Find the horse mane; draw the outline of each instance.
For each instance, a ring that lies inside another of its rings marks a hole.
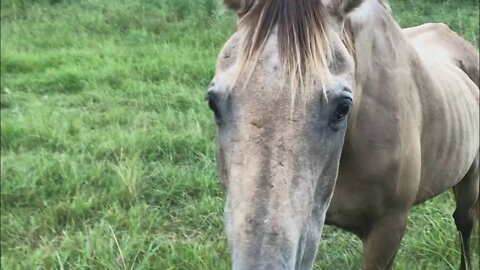
[[[321,0],[245,0],[240,16],[239,26],[246,26],[247,31],[239,59],[239,67],[237,75],[243,72],[247,73],[249,79],[264,47],[269,37],[276,26],[281,65],[286,79],[290,83],[293,92],[298,89],[304,90],[318,83],[322,84],[331,76],[328,66],[332,55],[327,26],[327,8],[322,5]],[[294,98],[295,93],[291,93]]]

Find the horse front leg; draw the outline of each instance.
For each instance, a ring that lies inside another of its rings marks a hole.
[[[375,221],[374,221],[368,234],[362,239],[364,252],[363,255],[363,270],[383,270],[392,269],[394,259],[399,247],[405,231],[407,220],[407,210],[399,212],[391,213]]]

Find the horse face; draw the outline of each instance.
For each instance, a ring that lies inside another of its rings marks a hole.
[[[294,91],[283,74],[276,29],[270,34],[251,72],[242,73],[235,79],[242,41],[246,34],[241,26],[225,45],[218,59],[216,73],[208,91],[208,105],[214,113],[217,129],[216,143],[217,155],[217,168],[220,181],[226,191],[225,222],[227,237],[232,253],[233,269],[304,269],[312,266],[328,206],[333,193],[346,127],[347,115],[353,103],[352,87],[353,83],[353,60],[340,38],[340,33],[331,30],[329,42],[332,57],[328,67],[328,81],[309,84],[308,91]]]

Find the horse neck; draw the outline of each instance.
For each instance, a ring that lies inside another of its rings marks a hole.
[[[349,19],[354,45],[356,69],[356,76],[357,86],[361,87],[367,82],[379,77],[379,73],[383,70],[393,70],[406,65],[412,60],[412,56],[415,55],[413,47],[409,45],[400,28],[391,15],[388,9],[379,0],[367,0],[364,6],[357,11],[353,13]],[[357,94],[361,95],[361,91]]]

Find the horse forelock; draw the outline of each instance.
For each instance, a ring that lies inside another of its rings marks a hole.
[[[330,79],[329,62],[332,56],[329,35],[328,22],[329,18],[327,8],[323,6],[321,0],[252,0],[245,5],[248,9],[243,11],[244,15],[240,17],[239,27],[245,27],[246,33],[238,60],[235,82],[240,74],[247,74],[247,80],[251,77],[253,70],[268,39],[276,28],[277,41],[283,76],[290,85],[293,98],[296,90],[302,90],[304,94],[314,85],[323,84]]]

